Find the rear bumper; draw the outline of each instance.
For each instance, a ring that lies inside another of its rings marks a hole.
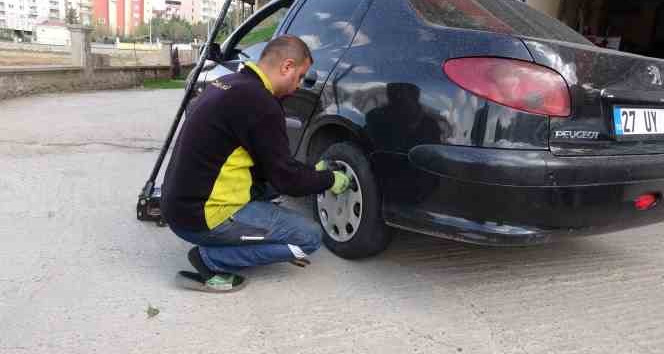
[[[416,168],[417,183],[420,188],[426,188],[429,192],[420,196],[410,195],[395,203],[388,203],[384,209],[386,221],[391,225],[415,231],[472,243],[495,245],[514,245],[544,243],[563,236],[579,236],[611,232],[664,221],[664,208],[661,203],[646,211],[636,210],[634,200],[641,195],[651,193],[661,197],[664,192],[664,155],[559,158],[546,151],[521,151],[435,145],[415,147],[409,154],[410,165]]]

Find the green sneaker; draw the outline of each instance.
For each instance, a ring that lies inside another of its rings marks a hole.
[[[205,281],[202,276],[198,273],[183,271],[179,271],[176,277],[176,283],[181,287],[188,289],[201,291],[218,293],[223,292],[231,292],[238,291],[246,285],[246,278],[239,275],[228,273],[220,273]]]

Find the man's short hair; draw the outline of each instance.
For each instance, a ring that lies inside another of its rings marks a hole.
[[[264,49],[260,57],[260,61],[266,62],[273,64],[281,63],[284,59],[293,59],[298,66],[303,63],[307,58],[313,65],[313,59],[309,48],[306,43],[296,36],[290,35],[282,35],[270,41]]]

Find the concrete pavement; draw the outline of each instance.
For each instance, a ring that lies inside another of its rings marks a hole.
[[[146,180],[183,92],[179,90],[140,91],[135,90],[41,96],[0,102],[0,353],[477,353],[664,353],[664,229],[662,224],[615,234],[572,240],[533,248],[511,249],[484,249],[397,231],[392,247],[377,257],[361,261],[342,261],[323,248],[312,257],[313,265],[304,270],[284,263],[248,271],[250,282],[244,291],[223,295],[196,293],[175,288],[173,280],[176,271],[189,268],[185,255],[190,246],[162,228],[135,220],[136,195]],[[309,208],[304,201],[290,200],[287,204],[308,214]],[[149,306],[160,310],[154,318],[147,315]]]

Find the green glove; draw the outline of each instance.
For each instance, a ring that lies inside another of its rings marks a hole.
[[[327,170],[329,166],[327,161],[325,160],[320,160],[315,166],[316,171],[322,171]]]
[[[334,177],[334,183],[332,187],[330,189],[334,194],[338,195],[343,193],[349,188],[350,184],[350,178],[343,173],[339,171],[333,171]]]

